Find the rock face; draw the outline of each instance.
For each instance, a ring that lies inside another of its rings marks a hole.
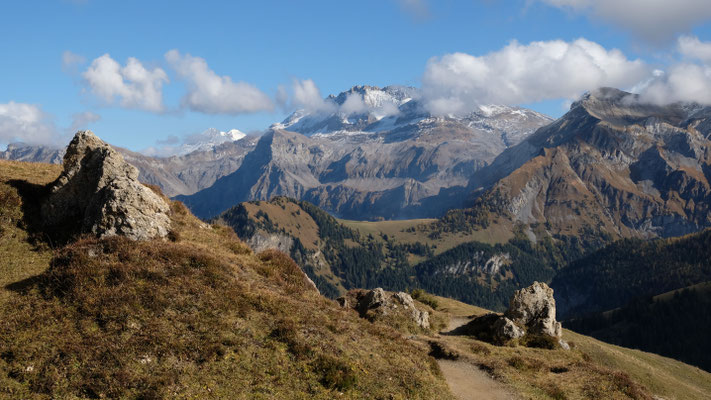
[[[556,337],[560,337],[562,333],[561,324],[556,321],[556,307],[552,289],[547,284],[538,282],[534,282],[531,286],[522,289],[516,292],[510,301],[510,306],[504,315],[517,324],[525,327],[529,333],[546,335]]]
[[[344,297],[337,299],[341,306],[355,309],[359,313],[361,317],[366,318],[372,321],[402,316],[412,320],[417,326],[423,329],[430,329],[429,312],[421,310],[417,308],[414,301],[410,295],[404,292],[392,293],[386,292],[381,288],[377,288],[372,290],[352,290]]]
[[[78,233],[91,233],[99,237],[121,235],[136,240],[141,240],[167,236],[170,229],[169,206],[161,197],[138,182],[138,170],[126,162],[121,154],[95,136],[91,131],[79,131],[70,143],[63,159],[64,170],[60,176],[51,186],[49,195],[42,205],[42,216],[45,223],[51,227],[74,231]]]

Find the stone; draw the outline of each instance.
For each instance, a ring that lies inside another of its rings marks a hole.
[[[517,325],[511,320],[503,315],[492,324],[492,337],[495,342],[505,342],[516,339],[522,338],[526,332],[522,328]]]
[[[547,284],[538,282],[534,282],[531,286],[518,290],[511,299],[508,310],[505,312],[505,316],[515,323],[526,328],[527,333],[532,334],[540,334],[560,338],[562,334],[562,328],[560,323],[556,321],[556,307],[552,289]]]
[[[42,203],[41,210],[43,221],[47,226],[73,233],[89,233],[99,237],[120,235],[135,240],[143,240],[165,237],[170,230],[169,206],[164,199],[138,181],[138,170],[126,162],[121,154],[95,136],[91,131],[78,131],[67,148],[63,162],[63,171],[57,180],[51,184],[48,197]]]
[[[475,318],[468,323],[454,330],[452,334],[462,334],[475,337],[480,340],[496,344],[504,344],[516,339],[523,337],[526,333],[524,329],[518,326],[512,321],[506,317],[495,313],[490,313]]]
[[[338,300],[339,304],[349,306],[358,311],[362,318],[377,319],[384,316],[401,315],[407,315],[415,324],[424,329],[428,329],[431,327],[429,319],[429,312],[417,308],[414,301],[410,295],[404,292],[393,293],[384,291],[381,287],[376,289],[364,291],[360,290],[349,292],[348,296]],[[353,297],[353,302],[348,299]]]
[[[359,300],[358,306],[362,314],[365,314],[369,310],[381,307],[387,303],[387,298],[385,293],[382,288],[377,288],[367,292],[360,302]]]

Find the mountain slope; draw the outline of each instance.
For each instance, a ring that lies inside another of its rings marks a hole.
[[[708,308],[711,304],[711,288],[707,282],[711,281],[711,229],[703,232],[679,238],[645,241],[638,239],[626,239],[612,244],[584,257],[559,271],[551,283],[556,292],[559,316],[567,320],[567,327],[609,342],[654,352],[679,359],[707,369],[711,369],[711,352],[702,350],[709,346],[704,337],[711,325],[708,315]]]
[[[520,230],[511,240],[493,244],[477,242],[470,238],[468,242],[460,244],[417,236],[416,227],[407,228],[397,234],[369,233],[354,229],[310,203],[277,196],[270,201],[256,201],[242,203],[221,214],[216,220],[233,228],[240,238],[257,251],[276,248],[290,255],[316,284],[324,295],[335,298],[348,289],[382,287],[388,290],[403,290],[421,288],[433,293],[480,305],[497,311],[505,309],[512,294],[518,289],[529,285],[536,281],[549,281],[570,255],[560,253],[567,249],[548,240],[531,243]],[[412,237],[405,235],[414,230]]]
[[[0,255],[4,261],[0,267],[0,398],[86,398],[109,397],[146,398],[396,398],[452,399],[434,361],[427,356],[431,340],[443,340],[442,336],[405,336],[382,323],[363,320],[356,313],[318,295],[290,260],[274,251],[254,254],[226,228],[202,223],[178,203],[172,203],[172,241],[133,242],[120,238],[97,239],[85,238],[53,251],[32,216],[38,193],[60,173],[58,166],[0,161]],[[534,399],[566,396],[572,398],[651,398],[651,393],[669,398],[705,399],[711,391],[709,374],[667,358],[605,344],[566,330],[563,337],[576,345],[572,351],[497,347],[467,337],[450,337],[473,368],[485,368],[512,392]],[[459,318],[483,312],[478,308],[438,297],[439,313]]]
[[[549,118],[529,110],[498,106],[479,109],[466,116],[437,117],[423,112],[417,100],[417,90],[410,88],[393,88],[355,87],[348,91],[327,99],[328,110],[309,113],[299,110],[280,124],[275,124],[237,171],[219,180],[211,187],[193,195],[179,197],[200,217],[209,218],[242,201],[267,200],[274,196],[281,195],[309,201],[335,215],[353,219],[400,218],[442,214],[446,209],[463,204],[457,188],[464,188],[473,172],[485,166],[507,147],[518,142],[541,126],[550,122]],[[350,99],[355,99],[363,106],[351,112]]]
[[[711,280],[711,229],[700,233],[679,238],[644,241],[637,239],[622,240],[599,250],[573,263],[560,271],[552,282],[559,305],[558,309],[561,316],[565,318],[582,315],[586,313],[610,310],[624,305],[637,298],[649,297]]]
[[[135,242],[119,237],[103,239],[84,238],[53,251],[33,216],[43,187],[60,173],[57,166],[0,161],[0,257],[0,355],[0,398],[324,398],[362,398],[366,396],[427,399],[452,398],[427,351],[387,326],[371,323],[318,294],[290,258],[274,251],[254,255],[229,229],[203,224],[178,203],[172,203],[173,242],[161,240]]]
[[[506,150],[490,165],[476,172],[468,185],[480,197],[473,208],[452,214],[454,224],[479,226],[492,221],[507,226],[544,224],[548,234],[578,237],[596,247],[613,238],[675,236],[697,231],[711,225],[710,199],[711,155],[711,109],[689,104],[676,104],[663,107],[641,104],[634,95],[606,87],[590,93],[571,106],[571,110],[557,121],[539,130],[518,145]],[[528,230],[529,237],[536,239],[532,229]],[[448,229],[459,229],[451,223]]]
[[[647,351],[674,358],[699,367],[711,372],[711,343],[707,340],[711,325],[711,318],[708,311],[711,306],[711,283],[707,282],[647,298],[639,298],[617,309],[605,312],[589,314],[583,317],[570,320],[565,322],[566,327],[606,342]]]

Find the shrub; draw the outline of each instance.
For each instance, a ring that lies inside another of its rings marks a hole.
[[[342,392],[353,388],[357,382],[357,376],[355,373],[354,368],[347,364],[343,361],[327,355],[321,355],[313,364],[314,371],[321,375],[320,381],[323,386],[330,389],[335,389]]]

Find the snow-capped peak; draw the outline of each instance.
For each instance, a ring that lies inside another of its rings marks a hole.
[[[210,128],[200,133],[191,135],[183,138],[182,143],[177,138],[173,144],[168,144],[158,147],[151,147],[143,151],[144,154],[152,156],[159,156],[164,157],[176,155],[184,155],[196,151],[205,151],[210,150],[221,144],[228,142],[237,141],[247,136],[237,129],[231,129],[227,131],[221,131],[215,128]]]

